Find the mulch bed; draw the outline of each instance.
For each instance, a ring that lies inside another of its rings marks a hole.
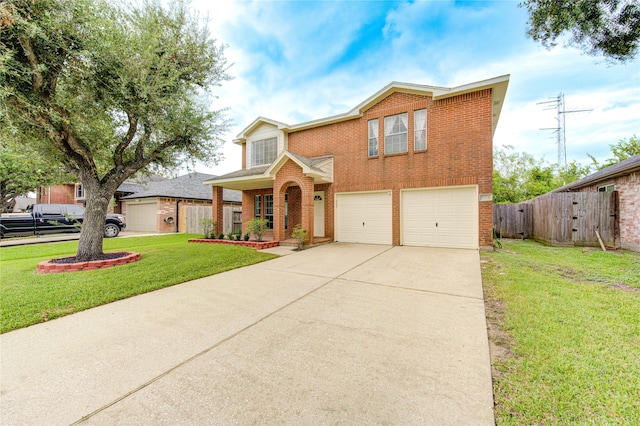
[[[131,253],[125,252],[117,252],[113,253],[104,253],[91,261],[98,261],[116,259],[129,255]],[[60,258],[56,259],[52,259],[50,262],[56,264],[64,264],[85,262],[87,261],[77,261],[77,259],[74,255],[73,257]]]
[[[236,241],[216,239],[210,239],[199,238],[195,239],[189,239],[188,242],[191,243],[209,243],[220,244],[235,245],[249,247],[259,250],[276,247],[279,245],[279,241],[268,241],[264,242],[250,241]]]

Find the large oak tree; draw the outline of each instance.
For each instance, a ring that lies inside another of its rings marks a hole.
[[[8,0],[0,2],[0,123],[4,131],[48,153],[82,183],[87,193],[86,213],[76,256],[79,261],[98,257],[102,254],[103,228],[109,202],[118,186],[137,171],[152,166],[170,167],[196,159],[211,163],[219,159],[220,135],[227,127],[224,110],[212,111],[210,107],[210,90],[229,78],[222,46],[211,39],[205,22],[190,12],[185,2],[152,0],[133,2],[97,0]]]
[[[529,13],[529,25],[528,34],[535,40],[548,47],[555,46],[559,37],[566,33],[572,34],[569,43],[577,45],[589,54],[594,55],[601,55],[610,60],[623,62],[634,59],[637,55],[640,41],[640,2],[636,0],[526,0],[520,5],[525,6]]]

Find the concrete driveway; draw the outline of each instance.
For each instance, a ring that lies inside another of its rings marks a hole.
[[[2,425],[87,423],[92,424],[431,424],[494,425],[491,374],[478,251],[343,244],[335,243],[106,305],[0,336],[1,354],[0,421]]]

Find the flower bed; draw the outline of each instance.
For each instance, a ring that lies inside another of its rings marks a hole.
[[[56,262],[57,259],[48,260],[38,263],[36,271],[38,273],[50,273],[71,272],[92,270],[106,268],[135,262],[140,260],[140,254],[133,252],[123,252],[123,256],[107,259],[93,261],[60,263]]]
[[[265,241],[261,242],[253,241],[235,241],[220,239],[209,239],[200,238],[196,239],[189,239],[188,242],[201,243],[228,244],[236,245],[254,248],[259,250],[276,247],[279,245],[279,241]]]

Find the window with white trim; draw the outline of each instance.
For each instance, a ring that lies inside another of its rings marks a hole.
[[[255,195],[254,200],[254,217],[257,218],[261,218],[261,196],[259,195]]]
[[[426,109],[423,109],[414,111],[414,150],[417,151],[422,150],[426,150]]]
[[[76,184],[75,187],[75,198],[76,200],[80,200],[85,199],[85,192],[84,188],[82,184]]]
[[[270,164],[276,159],[278,148],[278,141],[276,137],[272,138],[251,142],[251,165],[252,167]]]
[[[604,186],[598,187],[598,192],[612,192],[615,190],[615,186],[614,184],[610,184]]]
[[[373,119],[368,121],[368,156],[373,157],[378,156],[378,119]]]
[[[273,220],[274,216],[273,211],[273,194],[268,194],[264,196],[264,205],[265,203],[264,210],[264,217],[268,222],[268,226],[267,224],[268,229],[273,229]]]
[[[384,122],[384,153],[387,154],[402,153],[407,152],[408,113],[403,113],[396,115],[385,117]]]

